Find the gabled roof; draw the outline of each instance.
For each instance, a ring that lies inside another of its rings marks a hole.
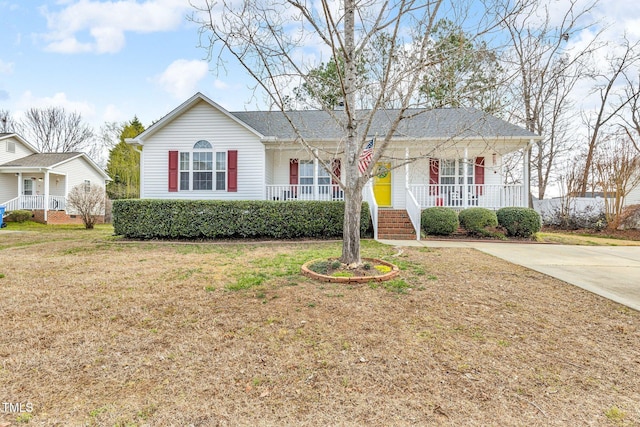
[[[339,124],[327,111],[315,110],[289,111],[285,113],[278,111],[257,111],[229,112],[199,92],[193,96],[135,138],[128,139],[127,143],[134,145],[144,145],[144,140],[159,130],[199,102],[204,101],[263,140],[279,140],[292,141],[298,138],[287,118],[288,116],[305,139],[314,140],[341,140],[345,133]],[[446,108],[442,109],[409,109],[404,112],[404,118],[394,133],[393,138],[422,140],[431,139],[512,139],[522,140],[541,139],[539,136],[527,130],[474,108]],[[381,110],[375,112],[371,128],[368,136],[386,136],[394,119],[400,111],[395,109]],[[339,118],[346,113],[334,110],[333,114]]]
[[[38,152],[37,148],[32,145],[19,135],[15,133],[0,133],[0,141],[5,140],[3,139],[13,138],[17,140],[26,147],[30,150],[35,153],[39,153]]]
[[[82,155],[82,153],[76,152],[67,152],[63,153],[38,153],[34,154],[2,164],[0,167],[35,167],[50,168]]]
[[[86,154],[79,152],[64,152],[62,153],[37,153],[8,162],[0,165],[0,168],[13,168],[17,170],[29,168],[35,168],[52,169],[58,166],[76,158],[84,158],[89,164],[94,169],[107,180],[110,180],[109,176],[90,158]]]
[[[421,139],[440,139],[444,138],[465,139],[539,139],[540,137],[520,127],[473,108],[448,108],[444,109],[410,109],[404,112],[404,117],[393,136],[394,138]],[[286,113],[305,139],[320,139],[335,140],[344,136],[344,132],[335,120],[326,111],[312,110],[292,111]],[[293,140],[297,137],[283,112],[277,111],[267,112],[255,111],[253,112],[231,112],[234,116],[267,137],[272,137],[285,140]],[[388,110],[378,110],[374,115],[369,136],[386,136],[393,120],[400,110],[390,109]],[[335,111],[339,118],[345,112]]]
[[[127,143],[134,145],[143,145],[144,140],[155,133],[176,118],[199,102],[204,101],[241,126],[253,133],[260,138],[264,138],[261,134],[247,124],[231,114],[225,109],[200,92],[198,92],[182,104],[173,110],[158,121],[153,124],[143,132],[134,138],[127,139]]]

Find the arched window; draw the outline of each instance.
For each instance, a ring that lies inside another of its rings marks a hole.
[[[212,150],[212,144],[205,140],[200,140],[194,144],[194,149],[207,149]]]
[[[213,190],[213,148],[210,142],[203,140],[199,140],[194,144],[192,152],[180,152],[180,190]]]

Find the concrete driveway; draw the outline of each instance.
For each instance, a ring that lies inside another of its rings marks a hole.
[[[411,242],[411,244],[429,247],[469,247],[556,278],[632,308],[640,312],[640,246],[584,246],[541,244],[520,244],[475,242],[435,241],[427,241]],[[388,243],[401,246],[401,242],[394,241]]]

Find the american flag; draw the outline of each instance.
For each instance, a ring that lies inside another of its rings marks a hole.
[[[362,152],[359,157],[358,169],[363,176],[373,156],[373,150],[375,137],[366,144]]]

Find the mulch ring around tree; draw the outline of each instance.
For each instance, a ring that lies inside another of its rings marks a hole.
[[[399,268],[393,264],[379,259],[371,258],[362,258],[362,264],[356,267],[352,267],[342,263],[336,258],[331,258],[327,259],[318,259],[309,261],[301,267],[302,273],[306,276],[321,281],[339,283],[365,283],[375,281],[380,282],[389,280],[395,277],[399,274]]]

